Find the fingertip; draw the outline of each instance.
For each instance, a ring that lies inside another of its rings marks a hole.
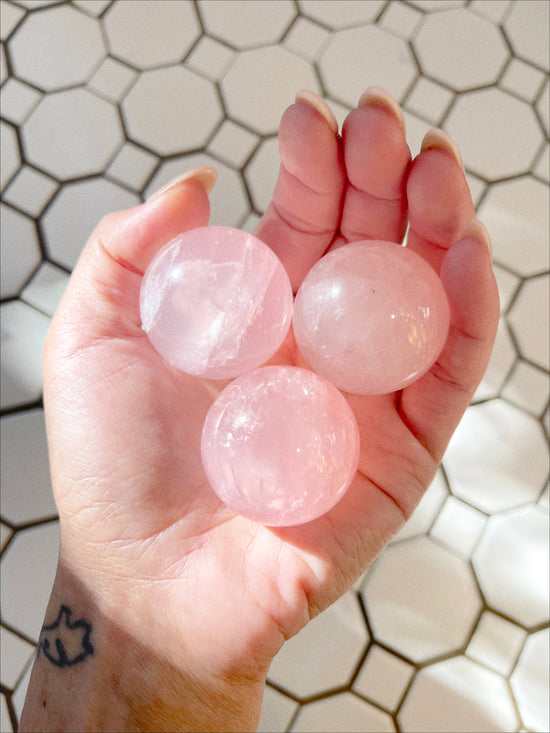
[[[326,102],[318,95],[310,90],[302,89],[297,94],[295,99],[296,103],[302,102],[311,106],[320,114],[327,123],[330,129],[334,134],[338,134],[338,124],[335,116],[333,112]]]
[[[484,224],[478,219],[475,217],[466,223],[461,233],[460,239],[473,239],[483,246],[492,261],[493,257],[493,251],[490,236],[488,231]]]
[[[464,170],[464,163],[460,152],[457,146],[449,135],[444,130],[437,128],[432,128],[424,137],[421,146],[421,153],[431,149],[442,150],[451,155],[459,165],[462,170]]]

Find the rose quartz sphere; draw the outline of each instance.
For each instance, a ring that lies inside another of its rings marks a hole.
[[[295,301],[293,324],[296,341],[303,356],[312,369],[344,391],[361,394],[382,394],[401,389],[416,380],[431,367],[443,348],[449,327],[449,308],[446,294],[436,273],[421,257],[409,249],[390,242],[370,240],[345,245],[331,252],[318,261],[303,281]]]
[[[285,338],[291,323],[293,302],[292,288],[284,267],[270,248],[254,236],[231,227],[209,226],[191,230],[179,235],[159,251],[146,270],[141,287],[140,306],[142,325],[155,349],[172,365],[189,374],[214,379],[231,378],[263,364],[275,353]]]
[[[212,489],[228,507],[248,518],[270,526],[295,525],[313,520],[331,509],[345,492],[356,473],[359,457],[359,431],[354,415],[346,400],[336,388],[313,372],[296,367],[269,366],[257,369],[238,378],[223,390],[207,414],[202,433],[201,450],[203,465]]]

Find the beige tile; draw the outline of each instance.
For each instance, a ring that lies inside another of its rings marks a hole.
[[[259,142],[259,137],[253,133],[230,120],[225,120],[209,144],[207,149],[208,153],[220,158],[229,165],[239,169],[244,165],[249,158]]]
[[[8,733],[12,733],[14,729],[13,728],[9,711],[6,699],[3,693],[0,696],[0,729]]]
[[[0,42],[0,84],[4,83],[8,75],[7,65],[4,47],[4,43]]]
[[[104,11],[111,3],[112,0],[73,0],[73,5],[74,5],[91,16],[96,17],[100,16]]]
[[[48,315],[53,317],[69,281],[69,275],[58,267],[48,262],[43,262],[29,283],[24,289],[21,294],[21,300]]]
[[[402,2],[393,0],[386,8],[380,21],[380,26],[391,33],[408,40],[414,36],[423,16],[418,10],[411,6]]]
[[[511,672],[516,662],[527,635],[524,630],[490,611],[485,611],[482,615],[474,634],[466,650],[466,655],[472,659],[491,668],[495,672],[507,677]]]
[[[409,0],[410,4],[429,13],[449,10],[462,7],[466,5],[466,0]]]
[[[525,281],[522,286],[508,316],[508,320],[517,339],[520,355],[546,370],[550,369],[550,315],[547,307],[550,300],[550,294],[549,290],[550,280],[548,275],[541,275]]]
[[[0,522],[0,551],[2,551],[7,544],[15,532],[9,527],[2,522]]]
[[[332,29],[338,29],[373,22],[384,5],[383,0],[369,0],[369,2],[355,2],[355,0],[325,0],[321,3],[316,0],[298,0],[299,7],[303,15],[321,23]]]
[[[20,157],[19,150],[15,128],[7,124],[2,120],[0,123],[0,144],[2,152],[2,165],[0,169],[0,186],[2,190],[13,177],[19,168],[21,162]]]
[[[414,86],[405,103],[405,108],[411,112],[414,113],[434,126],[438,127],[446,111],[454,98],[453,92],[437,83],[421,76]]]
[[[515,3],[504,21],[504,26],[516,55],[548,71],[550,71],[548,53],[548,35],[547,31],[550,23],[549,13],[550,7],[548,3],[535,0],[522,0],[522,2]]]
[[[280,163],[278,137],[272,137],[263,141],[256,151],[245,169],[244,176],[249,189],[254,207],[259,213],[264,213],[270,203],[279,171]]]
[[[132,143],[126,142],[122,147],[115,158],[107,169],[106,174],[112,179],[127,186],[135,191],[140,191],[148,180],[159,162],[158,157]]]
[[[0,4],[0,40],[5,41],[17,26],[25,15],[25,11],[20,7],[8,2],[2,1]]]
[[[0,252],[1,261],[0,274],[0,290],[2,299],[15,296],[31,276],[41,262],[41,255],[37,232],[34,222],[26,216],[2,203],[0,207],[0,233],[2,245]]]
[[[374,644],[370,648],[364,663],[353,685],[353,690],[382,707],[389,712],[393,712],[397,709],[402,697],[414,674],[416,668]]]
[[[541,88],[545,78],[545,74],[540,70],[518,59],[513,58],[508,65],[499,84],[502,88],[519,96],[529,102],[533,102],[538,94]]]
[[[10,689],[14,689],[25,668],[35,653],[35,647],[7,629],[2,626],[0,629],[0,646],[2,650],[1,660],[1,682],[3,686]]]
[[[229,66],[236,56],[235,52],[217,41],[207,36],[202,36],[186,60],[185,66],[191,70],[199,73],[213,81],[219,81],[223,76]]]
[[[521,284],[520,278],[507,270],[503,268],[496,263],[493,263],[493,268],[499,292],[500,300],[501,314],[507,312],[512,301]]]
[[[473,0],[468,7],[471,10],[493,22],[498,25],[504,18],[512,3],[512,0]]]
[[[266,685],[263,699],[262,706],[258,728],[258,733],[284,733],[287,729],[299,705],[299,704],[271,687]]]
[[[228,3],[223,0],[199,0],[198,5],[200,14],[207,34],[241,50],[262,45],[267,45],[278,42],[289,27],[296,15],[295,5],[289,0],[250,0],[246,2]]]
[[[88,83],[88,87],[109,100],[115,102],[120,102],[137,77],[137,73],[125,64],[118,60],[107,57],[104,60]]]
[[[550,113],[549,109],[550,105],[550,81],[547,80],[539,96],[536,104],[536,108],[544,126],[547,135],[550,135]]]
[[[16,124],[21,124],[27,117],[38,102],[41,96],[39,92],[26,84],[12,77],[11,76],[2,87],[0,94],[0,101],[2,112],[2,116],[7,120]]]
[[[528,638],[520,657],[518,664],[511,678],[512,688],[517,701],[523,721],[526,727],[535,731],[545,731],[550,729],[550,717],[548,691],[550,681],[549,676],[549,630],[547,628],[533,634]]]
[[[321,733],[394,733],[395,729],[391,717],[385,713],[348,692],[333,696],[304,705],[300,710],[297,717],[290,730],[294,733],[310,733],[314,731]]]
[[[533,505],[526,505],[511,512],[495,515],[490,518],[483,536],[473,556],[473,565],[488,606],[518,623],[530,627],[548,622],[549,591],[548,586],[549,561],[548,554],[548,512]]]
[[[284,47],[297,55],[312,61],[316,59],[320,53],[330,35],[328,30],[307,18],[303,17],[298,17],[283,41]]]
[[[494,398],[498,396],[510,373],[516,358],[516,351],[507,326],[505,320],[501,318],[498,328],[489,363],[487,367],[481,382],[474,395],[474,401],[486,400]]]
[[[8,203],[12,204],[31,216],[38,217],[52,198],[58,188],[58,184],[48,176],[24,164],[4,192],[3,199]]]
[[[550,144],[546,143],[543,148],[543,150],[538,160],[533,167],[533,174],[537,176],[546,183],[550,183]]]
[[[518,360],[502,392],[502,396],[537,417],[542,414],[550,396],[550,385],[547,372],[522,361]]]

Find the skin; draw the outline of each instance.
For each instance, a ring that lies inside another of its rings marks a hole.
[[[351,111],[339,137],[316,106],[300,100],[284,113],[280,127],[281,168],[273,199],[256,232],[281,258],[296,289],[311,266],[328,250],[354,240],[372,238],[400,241],[409,218],[409,245],[427,259],[439,273],[449,299],[452,322],[446,346],[430,372],[402,392],[374,397],[347,395],[360,427],[362,446],[358,474],[343,500],[323,517],[302,526],[271,529],[237,516],[219,502],[207,483],[199,456],[200,433],[206,412],[220,390],[220,383],[191,377],[170,368],[152,348],[140,326],[138,302],[142,274],[155,253],[177,233],[208,223],[209,205],[205,188],[196,178],[181,182],[138,208],[110,215],[100,222],[86,246],[50,328],[44,354],[44,394],[54,490],[60,514],[61,544],[59,567],[45,621],[55,620],[63,603],[90,625],[93,653],[72,667],[56,668],[42,653],[35,662],[20,730],[255,730],[267,671],[280,646],[351,586],[408,518],[432,480],[448,442],[487,366],[498,321],[498,297],[489,253],[476,226],[463,229],[475,214],[463,169],[444,135],[411,162],[401,118],[381,100]],[[291,334],[270,363],[304,365]]]

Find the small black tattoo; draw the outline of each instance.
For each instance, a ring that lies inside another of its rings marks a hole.
[[[82,662],[88,655],[92,655],[94,651],[90,638],[92,627],[89,623],[81,619],[74,621],[70,619],[72,612],[67,606],[61,605],[57,619],[53,623],[42,627],[37,650],[37,657],[42,652],[51,663],[58,667],[68,667]]]

